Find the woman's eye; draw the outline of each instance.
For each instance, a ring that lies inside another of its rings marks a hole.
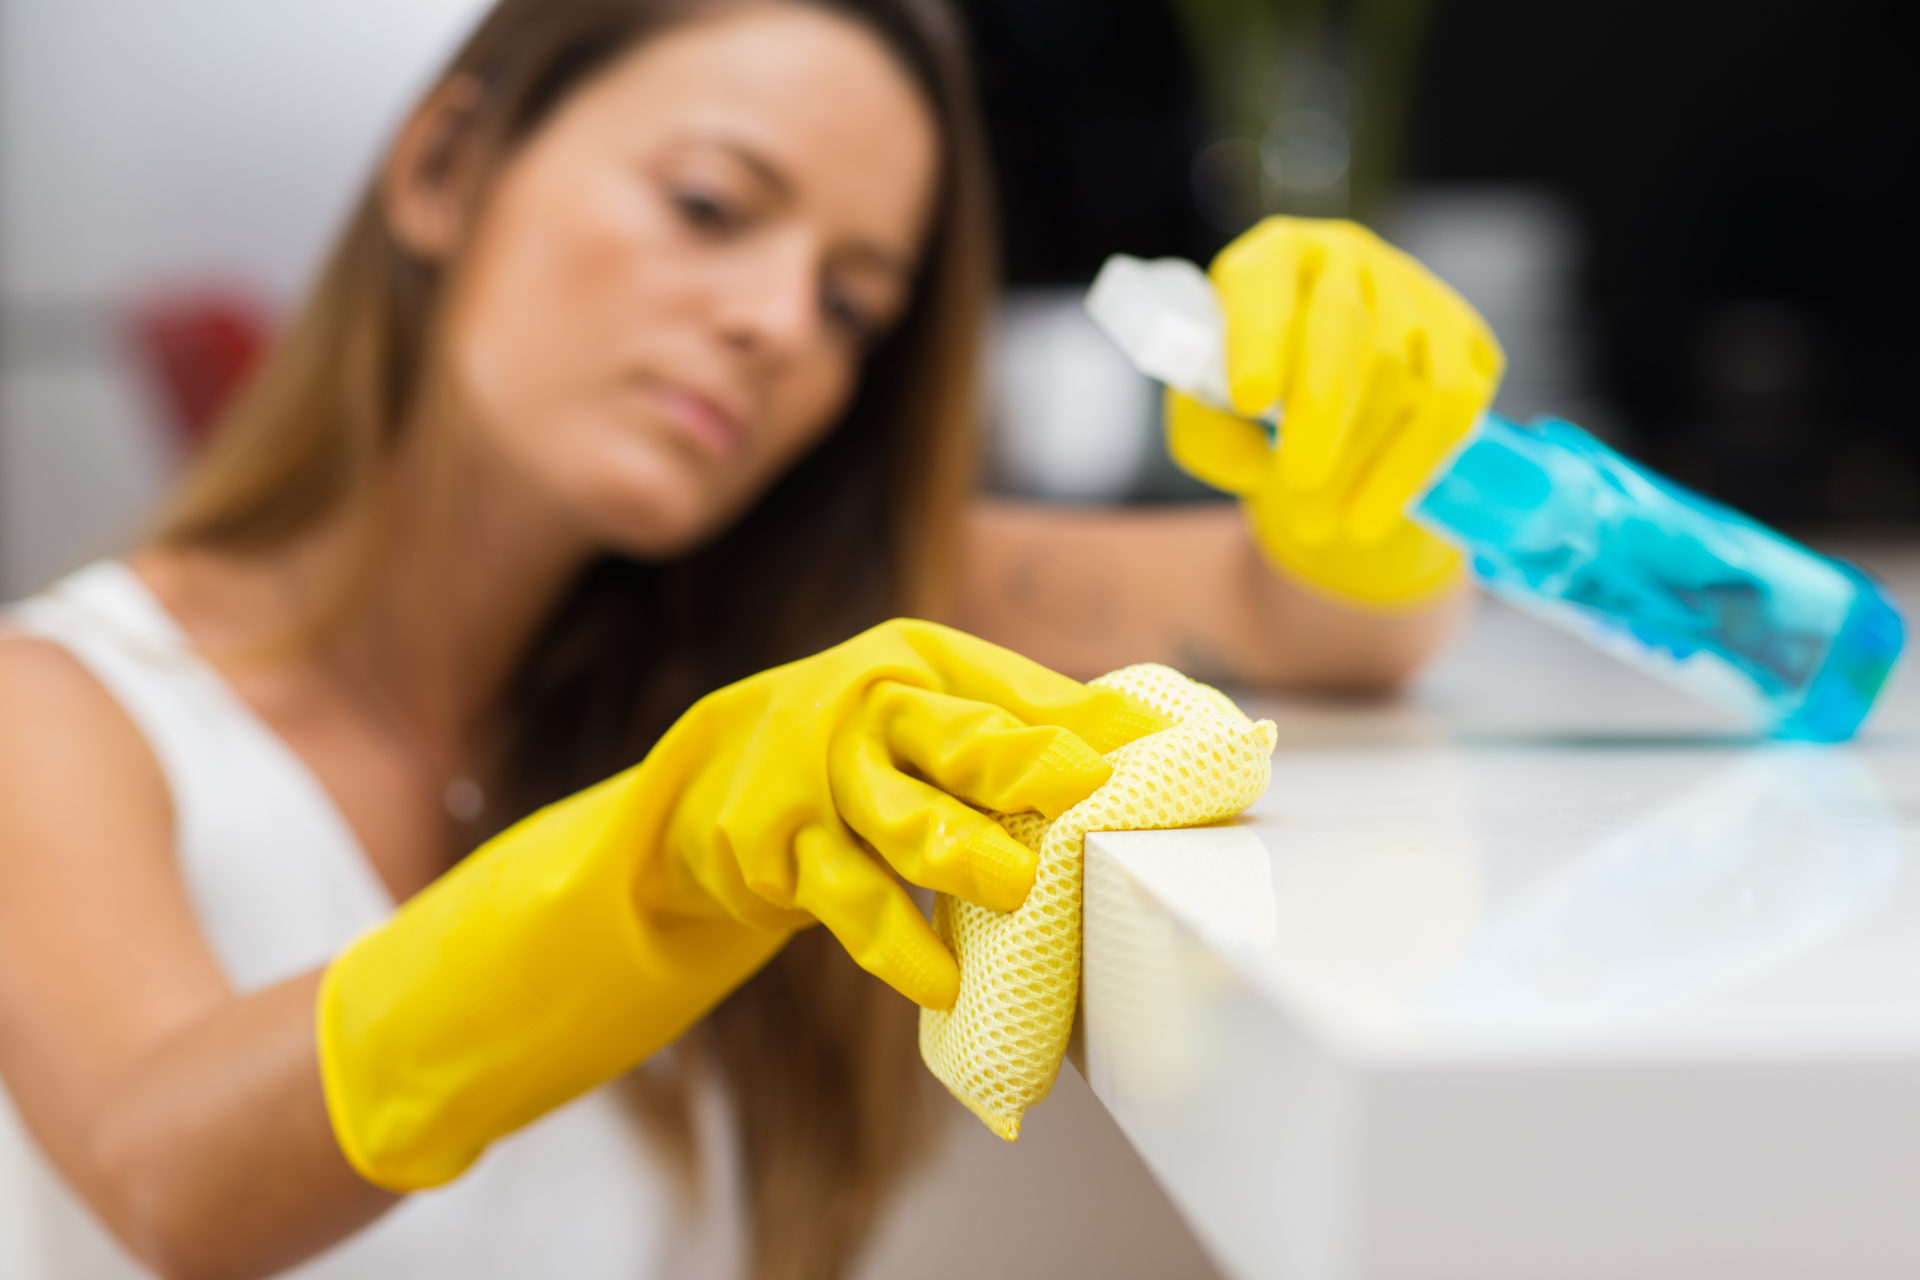
[[[843,293],[828,290],[822,304],[831,324],[846,336],[858,343],[865,343],[874,336],[875,326],[874,319],[866,307]]]
[[[732,229],[738,220],[733,207],[722,199],[699,190],[681,189],[674,193],[673,200],[682,217],[692,226],[703,231],[718,233]]]

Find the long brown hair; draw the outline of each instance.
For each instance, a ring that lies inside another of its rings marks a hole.
[[[606,555],[585,569],[522,662],[500,709],[507,744],[490,779],[488,821],[497,826],[632,764],[699,695],[746,675],[819,649],[893,613],[940,614],[951,585],[961,513],[971,482],[976,362],[992,272],[985,162],[962,33],[944,0],[804,0],[862,23],[884,43],[931,103],[942,132],[942,195],[926,253],[904,319],[872,354],[853,402],[833,431],[730,528],[706,545],[666,563]],[[923,1129],[911,1006],[856,968],[820,930],[798,936],[774,963],[725,1002],[692,1040],[730,1093],[742,1152],[753,1274],[761,1280],[838,1275],[849,1265]],[[421,390],[448,267],[411,255],[389,229],[377,188],[361,198],[315,289],[176,495],[157,533],[162,545],[249,554],[271,552],[331,520],[359,521],[377,539],[379,496]],[[482,89],[473,127],[481,157],[478,200],[502,161],[571,92],[638,42],[738,0],[500,0],[442,75]],[[648,1094],[657,1131],[685,1133],[685,1093],[662,1104],[659,1089]]]

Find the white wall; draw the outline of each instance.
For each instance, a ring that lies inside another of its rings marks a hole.
[[[110,301],[157,279],[234,275],[285,299],[301,285],[390,125],[481,9],[483,0],[5,0],[0,15],[0,159],[4,167],[4,224],[0,224],[0,276],[10,301]]]
[[[234,285],[282,307],[299,294],[397,116],[482,8],[484,0],[0,0],[0,316],[0,593],[13,596],[122,541],[139,524],[171,470],[166,437],[143,373],[129,361],[115,320],[127,306],[167,288]]]

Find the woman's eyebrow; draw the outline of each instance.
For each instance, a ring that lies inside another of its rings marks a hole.
[[[732,157],[777,195],[784,196],[792,194],[793,185],[783,170],[759,152],[751,147],[731,139],[722,137],[710,137],[709,142]]]

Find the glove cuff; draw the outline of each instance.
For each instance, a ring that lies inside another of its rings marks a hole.
[[[724,919],[657,922],[639,910],[632,889],[634,868],[651,842],[629,772],[540,812],[493,840],[405,905],[392,920],[357,939],[324,973],[316,1006],[317,1051],[329,1118],[342,1151],[357,1173],[376,1185],[402,1193],[442,1185],[463,1173],[491,1142],[625,1071],[668,1042],[770,958],[786,938]]]

